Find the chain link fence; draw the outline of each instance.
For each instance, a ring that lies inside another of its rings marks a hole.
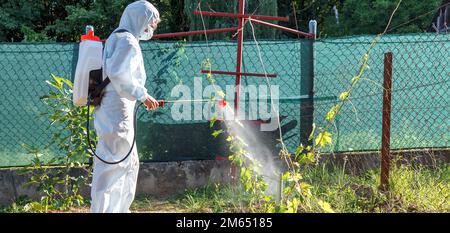
[[[326,148],[326,152],[379,151],[381,145],[383,78],[383,54],[389,50],[394,56],[393,69],[391,149],[432,148],[449,148],[449,100],[448,87],[450,68],[447,59],[450,52],[450,39],[449,35],[416,34],[412,35],[389,35],[382,38],[373,50],[369,60],[369,68],[337,119],[334,129],[332,146]],[[372,36],[354,37],[316,40],[313,44],[305,40],[259,41],[264,68],[269,73],[277,74],[277,78],[270,78],[271,84],[279,86],[279,105],[283,133],[286,145],[293,152],[306,133],[305,119],[312,118],[319,124],[328,111],[338,100],[338,95],[348,86],[359,67],[360,59],[370,46]],[[51,90],[45,82],[53,74],[72,79],[77,60],[78,48],[77,44],[31,44],[5,43],[0,45],[0,80],[1,106],[0,117],[2,124],[0,135],[0,166],[17,166],[29,164],[32,156],[26,154],[21,144],[45,145],[50,143],[53,128],[49,126],[49,120],[38,116],[48,110],[39,98]],[[213,70],[235,71],[236,43],[223,41],[203,42],[180,42],[150,42],[141,44],[148,76],[147,87],[150,93],[159,99],[179,99],[171,95],[174,86],[182,84],[191,89],[188,99],[204,99],[203,88],[195,88],[201,82],[203,87],[209,85],[206,75],[199,73],[205,60],[209,59]],[[214,138],[206,118],[195,119],[195,113],[204,109],[209,103],[190,103],[190,119],[174,120],[172,114],[174,110],[170,104],[153,112],[139,111],[137,143],[141,159],[147,161],[166,161],[200,159],[213,159],[217,156],[227,156],[223,137]],[[263,73],[263,67],[258,57],[257,45],[249,40],[244,46],[243,72]],[[217,85],[226,90],[226,85],[234,85],[234,76],[214,75]],[[266,86],[264,77],[242,77],[242,85]],[[314,94],[312,101],[303,87],[308,79],[314,81]],[[267,142],[276,147],[276,133],[267,132]],[[45,153],[48,157],[59,156],[55,148],[50,147]],[[233,93],[226,93],[228,102],[232,102]],[[308,105],[304,103],[314,103],[314,113]],[[305,53],[313,45],[313,54]],[[248,114],[251,109],[246,108],[244,113]],[[251,105],[248,100],[246,106]]]
[[[349,99],[349,103],[343,108],[336,122],[336,134],[340,136],[336,139],[333,151],[352,151],[379,150],[381,146],[383,78],[383,57],[386,52],[393,52],[392,122],[391,149],[429,148],[436,147],[448,148],[450,139],[448,118],[450,105],[449,85],[450,77],[450,66],[446,58],[450,53],[450,39],[448,35],[420,34],[418,35],[384,36],[373,49],[369,58],[368,68]],[[315,96],[321,96],[344,91],[360,67],[360,60],[367,51],[374,37],[369,36],[338,39],[320,40],[315,44],[316,57],[315,62]],[[323,101],[315,103],[316,107],[315,118],[317,122],[323,119],[328,109],[332,107],[335,101]]]
[[[411,35],[386,35],[381,38],[370,53],[368,65],[361,80],[357,85],[347,103],[338,116],[332,129],[333,135],[333,144],[325,151],[333,155],[332,165],[345,165],[348,170],[357,171],[380,167],[382,146],[384,55],[388,53],[393,53],[392,70],[390,144],[392,163],[408,163],[434,165],[443,161],[450,162],[449,144],[450,140],[450,127],[448,118],[450,105],[449,85],[450,77],[450,67],[445,58],[450,54],[450,39],[449,35],[425,34],[415,34]],[[375,36],[364,36],[335,39],[325,39],[315,42],[315,97],[319,96],[343,92],[359,69],[363,55],[367,52]],[[335,105],[337,101],[315,101],[315,122],[323,119],[330,108]]]

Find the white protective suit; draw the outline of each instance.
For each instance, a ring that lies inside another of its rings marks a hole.
[[[105,44],[103,63],[103,77],[109,77],[111,82],[105,89],[105,93],[101,103],[94,111],[94,124],[99,139],[96,150],[98,156],[107,161],[119,161],[126,155],[132,146],[134,133],[133,123],[136,100],[144,101],[148,92],[144,86],[146,79],[143,58],[139,44],[139,39],[145,34],[144,30],[153,22],[159,19],[159,13],[153,5],[146,1],[137,1],[127,6],[121,18],[119,27],[115,30],[124,29],[129,32],[112,33]],[[91,212],[130,212],[129,208],[134,199],[139,166],[139,160],[135,144],[133,150],[127,159],[120,163],[114,165],[106,164],[95,157],[94,163],[91,194]]]

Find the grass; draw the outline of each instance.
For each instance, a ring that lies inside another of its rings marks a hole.
[[[251,197],[238,187],[234,188],[229,186],[213,185],[209,185],[201,188],[194,189],[190,189],[185,192],[177,202],[180,205],[187,209],[190,212],[204,212],[213,213],[230,212],[234,213],[239,212],[250,212],[248,204],[250,201]]]
[[[314,186],[312,198],[327,201],[336,212],[349,212],[353,213],[374,212],[380,213],[387,212],[450,212],[450,165],[442,165],[433,169],[418,166],[414,167],[403,165],[399,167],[395,167],[391,170],[390,179],[390,188],[389,192],[383,192],[379,191],[379,170],[374,170],[368,171],[363,174],[354,176],[344,173],[343,169],[335,167],[328,169],[323,166],[308,169],[305,173],[305,179]],[[319,206],[306,206],[303,211],[312,212],[321,212]]]
[[[303,179],[313,185],[312,197],[305,200],[300,209],[304,212],[320,212],[324,211],[316,204],[320,200],[328,202],[335,212],[363,213],[368,212],[450,212],[450,165],[446,164],[431,169],[421,166],[414,167],[405,165],[393,168],[391,172],[390,183],[390,191],[385,193],[378,190],[379,182],[379,171],[371,170],[359,175],[346,174],[342,167],[331,167],[324,165],[311,167],[305,170]],[[240,212],[245,213],[251,210],[248,205],[251,197],[240,189],[222,185],[206,185],[208,186],[192,189],[188,189],[184,192],[165,199],[157,199],[145,197],[137,197],[131,207],[131,212],[150,213],[215,213],[228,212],[235,213]],[[30,212],[24,207],[29,200],[24,198],[7,207],[1,208],[0,212]],[[48,212],[89,212],[88,205],[64,211],[53,210]]]
[[[130,208],[131,212],[144,213],[182,213],[189,212],[184,208],[176,203],[176,202],[173,198],[165,199],[157,199],[145,197],[137,197]]]
[[[391,172],[390,187],[390,192],[384,193],[378,190],[379,184],[379,172],[375,169],[359,175],[350,175],[345,173],[342,168],[336,167],[328,168],[324,165],[307,169],[304,174],[304,179],[313,185],[312,198],[306,201],[301,208],[303,212],[322,212],[323,210],[316,204],[319,199],[330,203],[335,212],[363,213],[368,212],[450,212],[450,165],[443,165],[432,169],[421,166],[416,167],[404,166],[393,168]],[[187,190],[183,193],[165,200],[137,199],[131,209],[138,212],[192,212],[197,213],[246,212],[250,211],[248,204],[250,197],[238,188],[234,189],[228,186],[214,185],[209,185],[204,187]]]
[[[132,211],[139,212],[180,213],[218,213],[229,212],[233,213],[240,212],[240,213],[249,212],[248,205],[250,198],[248,194],[237,188],[230,188],[232,187],[216,184],[212,184],[203,187],[188,189],[184,192],[180,194],[174,195],[166,199],[153,199],[144,197],[140,197],[135,200],[131,208]]]

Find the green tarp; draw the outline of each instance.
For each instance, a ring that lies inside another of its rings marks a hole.
[[[333,145],[327,151],[379,150],[381,142],[381,121],[383,70],[383,54],[388,51],[394,52],[392,119],[392,149],[412,148],[449,147],[449,102],[448,85],[450,70],[448,59],[450,51],[450,36],[418,33],[417,35],[390,35],[382,38],[370,55],[369,68],[336,121],[336,126],[332,127]],[[15,166],[28,164],[33,156],[25,154],[21,144],[49,145],[54,128],[49,128],[49,121],[38,114],[47,110],[39,98],[51,90],[45,82],[53,74],[72,79],[78,52],[76,44],[38,44],[2,43],[0,47],[0,89],[1,96],[0,166]],[[208,58],[214,70],[235,71],[236,44],[232,42],[211,41],[207,42],[150,42],[142,44],[148,80],[147,87],[151,94],[159,98],[172,99],[171,92],[174,86],[182,84],[191,88],[191,99],[204,98],[194,91],[194,79],[202,81],[203,87],[208,85],[207,77],[199,72]],[[222,138],[214,139],[207,119],[175,121],[171,116],[172,106],[152,112],[139,111],[138,144],[140,155],[143,160],[164,161],[195,159],[213,159],[217,156],[226,156],[226,150]],[[300,130],[301,101],[305,100],[300,92],[302,71],[310,67],[301,67],[309,57],[303,57],[301,52],[307,45],[302,40],[282,41],[259,41],[264,68],[260,62],[256,45],[251,41],[245,42],[243,72],[265,72],[278,74],[276,78],[270,78],[271,84],[279,86],[280,110],[285,141],[290,150],[294,150],[300,141]],[[327,111],[336,103],[338,94],[345,90],[358,70],[361,58],[370,46],[372,36],[355,37],[317,40],[314,45],[314,121],[320,125]],[[235,85],[234,76],[214,75],[218,85],[225,91],[227,85]],[[265,86],[265,77],[242,77],[242,85]],[[47,157],[60,156],[53,146],[46,152]],[[191,116],[199,108],[192,103]],[[244,112],[249,113],[249,102]]]

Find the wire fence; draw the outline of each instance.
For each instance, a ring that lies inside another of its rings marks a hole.
[[[382,147],[390,146],[391,154],[386,157],[392,159],[391,163],[402,164],[418,164],[434,166],[441,162],[450,162],[450,154],[449,145],[450,139],[449,104],[450,98],[449,94],[450,68],[444,57],[449,55],[449,35],[423,34],[413,35],[387,35],[381,38],[370,54],[368,65],[361,80],[357,85],[347,103],[339,114],[332,129],[334,137],[333,145],[325,151],[331,153],[329,164],[343,166],[352,173],[380,167],[381,161]],[[360,60],[367,51],[373,40],[374,36],[365,36],[326,40],[320,40],[316,43],[315,70],[315,97],[331,93],[339,93],[345,90],[346,86],[352,80],[352,74],[356,74],[360,66]],[[387,120],[383,118],[383,85],[385,65],[384,57],[386,53],[392,53],[392,74],[390,126],[390,135],[383,134],[382,127]],[[324,118],[328,111],[337,101],[322,101],[315,103],[315,121],[319,121]],[[382,145],[382,137],[386,137],[390,145]]]
[[[383,93],[383,56],[386,51],[393,52],[392,122],[391,149],[434,148],[449,148],[449,100],[448,87],[450,68],[446,58],[450,55],[450,39],[449,35],[424,34],[409,35],[389,35],[382,38],[374,49],[369,59],[369,68],[337,119],[333,134],[333,143],[325,152],[379,151],[381,146],[381,136]],[[348,86],[359,67],[360,59],[367,50],[373,37],[369,36],[317,40],[313,43],[303,40],[259,41],[267,72],[277,74],[277,78],[271,78],[271,84],[279,87],[279,104],[283,136],[289,149],[293,152],[308,131],[309,118],[320,124],[328,111],[338,100],[338,95]],[[39,114],[48,110],[39,98],[49,92],[50,88],[45,82],[53,74],[72,79],[77,60],[78,48],[77,44],[31,44],[5,43],[0,45],[0,89],[1,97],[0,166],[17,166],[29,164],[32,156],[26,154],[21,144],[45,145],[51,143],[51,136],[56,129],[49,127],[49,119],[41,118]],[[214,70],[234,71],[235,65],[236,42],[212,41],[208,46],[203,42],[181,42],[148,42],[141,45],[148,77],[146,85],[150,93],[159,99],[178,99],[171,95],[173,88],[181,84],[190,88],[188,99],[204,99],[203,88],[198,88],[199,82],[204,87],[208,84],[206,75],[199,73],[208,58]],[[172,113],[175,109],[170,105],[152,112],[139,111],[137,143],[141,159],[148,161],[166,161],[200,159],[213,159],[217,156],[226,156],[227,150],[222,137],[214,138],[207,119],[195,117],[210,103],[190,103],[186,119],[175,120]],[[262,72],[255,43],[249,41],[244,44],[244,72]],[[242,86],[265,86],[264,77],[242,77]],[[214,75],[217,84],[225,91],[227,85],[234,85],[234,76]],[[276,132],[260,132],[270,146],[276,147]],[[311,99],[304,87],[308,81],[314,82],[314,95]],[[45,153],[47,157],[59,156],[58,151],[51,146]],[[244,113],[248,114],[252,111],[247,97]],[[234,93],[226,93],[228,102],[233,102]]]
[[[418,35],[384,36],[375,47],[371,53],[368,64],[369,69],[365,71],[363,78],[350,98],[350,102],[341,112],[336,126],[339,136],[336,141],[333,150],[338,151],[350,151],[379,150],[381,146],[383,78],[383,57],[386,52],[393,52],[392,117],[391,149],[432,148],[448,148],[450,139],[448,122],[450,96],[448,90],[450,78],[450,66],[445,58],[449,55],[450,39],[449,35],[420,34]],[[367,50],[373,38],[372,36],[327,40],[322,40],[316,43],[315,96],[321,96],[330,93],[341,93],[359,67],[360,59]],[[334,101],[320,102],[316,112],[315,119],[319,120],[323,118],[327,110],[333,105]]]

